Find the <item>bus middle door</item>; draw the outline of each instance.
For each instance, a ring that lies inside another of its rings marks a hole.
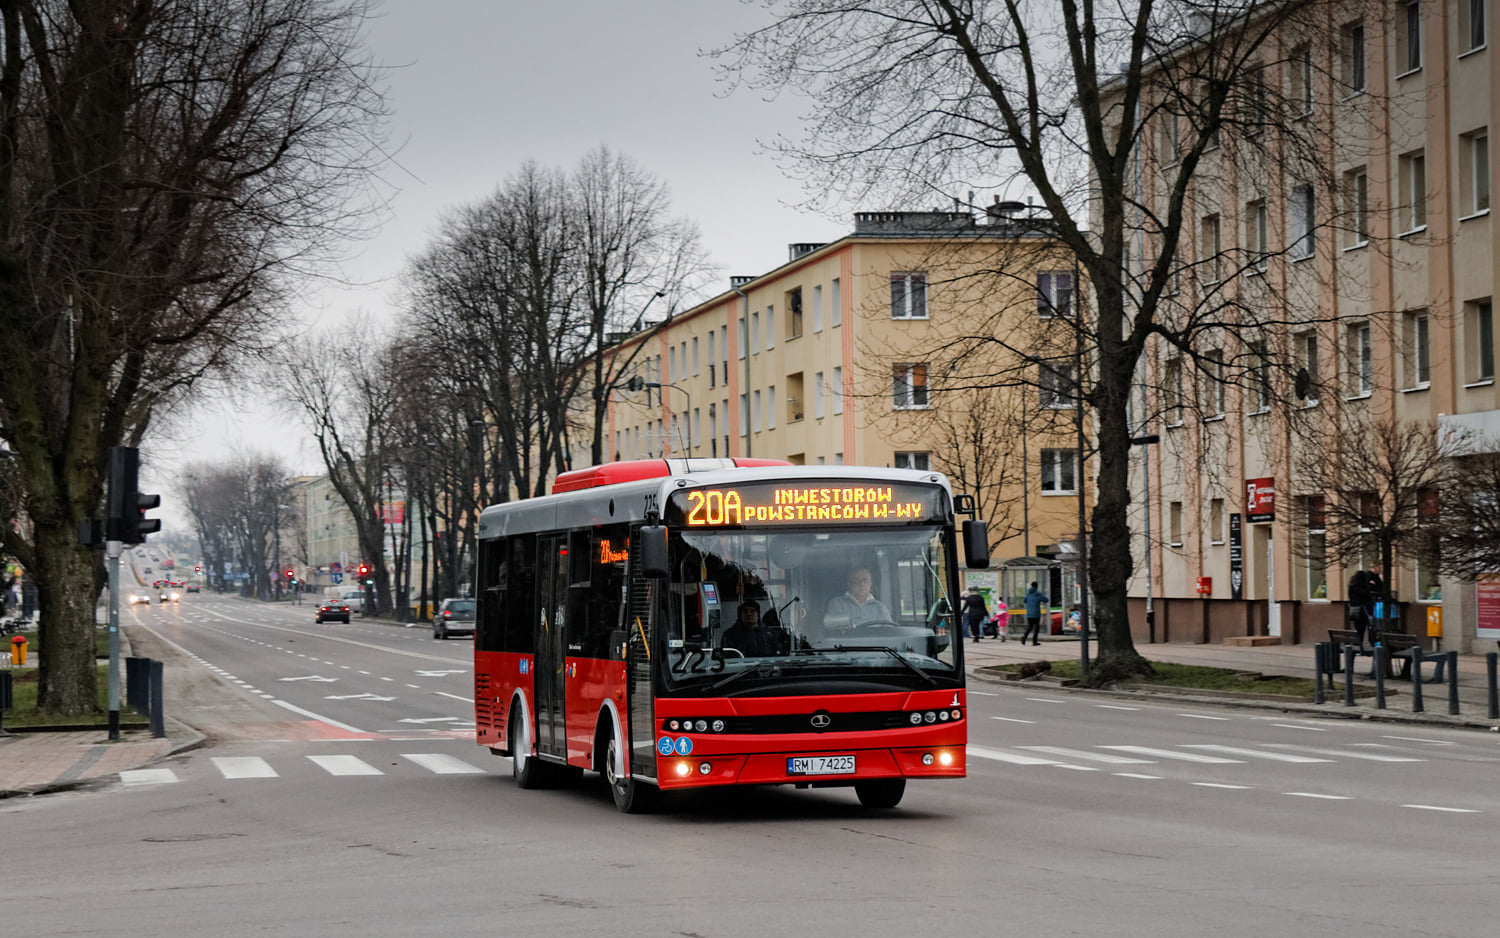
[[[542,565],[538,585],[538,596],[542,617],[542,628],[537,642],[534,678],[538,753],[566,756],[566,729],[564,717],[564,674],[566,649],[564,612],[567,596],[568,562],[566,537],[561,535],[539,537]]]

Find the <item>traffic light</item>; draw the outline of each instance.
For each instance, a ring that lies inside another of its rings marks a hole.
[[[287,568],[285,571],[285,575],[286,579],[290,582],[295,582],[294,570],[291,568]]]
[[[149,534],[158,532],[161,528],[161,520],[145,518],[145,511],[159,507],[161,500],[159,494],[146,494],[138,492],[139,451],[133,447],[113,447],[110,451],[110,458],[107,499],[106,538],[128,544],[141,544]]]

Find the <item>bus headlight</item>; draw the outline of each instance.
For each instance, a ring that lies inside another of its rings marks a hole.
[[[676,774],[680,777],[686,777],[691,773],[692,769],[689,763],[685,762],[678,762],[676,765]]]
[[[701,775],[709,775],[712,770],[711,764],[707,762],[704,762],[699,765],[698,770]]]
[[[934,756],[930,753],[924,753],[921,758],[921,761],[924,766],[931,766],[934,762]]]
[[[941,765],[946,767],[952,765],[954,761],[954,757],[952,753],[944,750],[943,752],[939,753],[938,760]]]
[[[917,712],[910,713],[910,722],[914,725],[918,725],[922,723],[922,715]]]

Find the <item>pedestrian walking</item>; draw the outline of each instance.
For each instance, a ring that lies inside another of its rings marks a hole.
[[[968,593],[964,599],[963,612],[965,622],[972,636],[972,640],[977,643],[981,640],[984,621],[989,614],[983,595],[976,590]]]
[[[1046,595],[1041,592],[1037,581],[1032,581],[1024,597],[1027,625],[1022,640],[1022,645],[1030,636],[1033,645],[1039,645],[1041,619],[1047,608],[1048,600]]]
[[[1361,569],[1355,572],[1350,581],[1347,596],[1347,616],[1358,637],[1361,647],[1365,645],[1367,631],[1373,633],[1373,626],[1377,586],[1380,582],[1379,576],[1374,572]]]

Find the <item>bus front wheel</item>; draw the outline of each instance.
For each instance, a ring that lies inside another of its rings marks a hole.
[[[862,805],[871,809],[885,809],[894,808],[902,800],[906,783],[906,779],[882,779],[856,783],[855,792]]]
[[[507,738],[512,760],[513,775],[519,788],[524,789],[533,789],[541,787],[541,764],[531,756],[529,735],[526,730],[525,723],[519,716],[513,715],[510,722]]]
[[[620,752],[620,745],[617,737],[611,730],[605,755],[603,773],[612,797],[617,809],[624,813],[641,813],[649,811],[657,791],[654,787],[633,778],[620,775],[616,768]]]

